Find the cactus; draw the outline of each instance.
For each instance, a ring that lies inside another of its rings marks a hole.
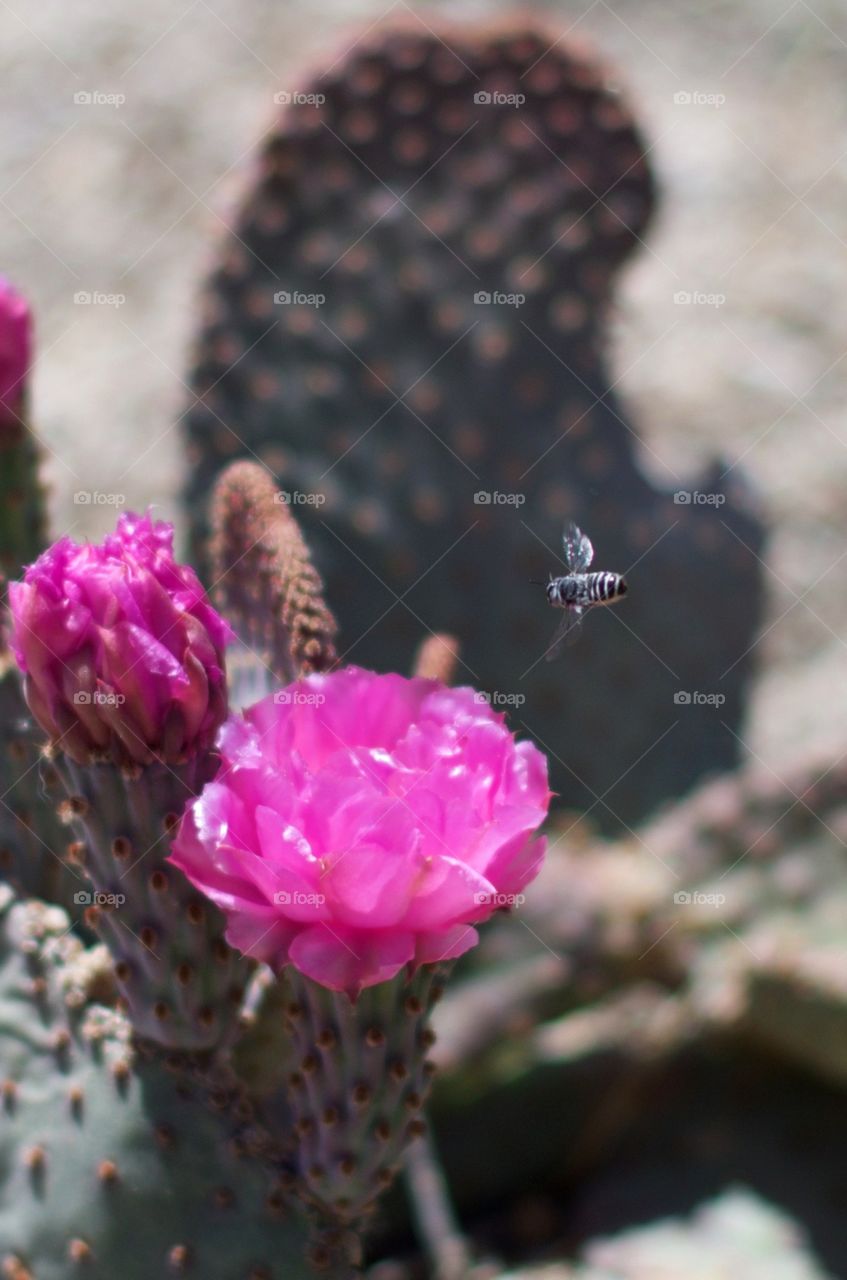
[[[308,1265],[345,1280],[361,1268],[361,1232],[424,1124],[420,1114],[431,1078],[429,1014],[452,960],[477,942],[477,925],[538,872],[545,845],[535,834],[549,803],[545,760],[533,745],[518,742],[482,698],[431,678],[382,676],[352,668],[334,672],[333,621],[293,516],[259,467],[240,463],[223,476],[214,500],[221,601],[241,628],[241,687],[272,691],[240,714],[229,714],[224,649],[235,635],[209,602],[194,572],[174,559],[172,527],[127,513],[101,545],[55,542],[8,588],[9,637],[32,716],[45,737],[41,762],[65,787],[58,812],[72,830],[74,865],[87,882],[85,923],[102,941],[87,947],[62,909],[5,892],[0,907],[0,1024],[8,1034],[0,1207],[5,1275],[50,1279],[179,1273],[250,1280],[303,1274]],[[441,641],[436,666],[455,650]]]
[[[290,980],[293,999],[286,1010],[298,1068],[289,1077],[289,1099],[298,1141],[297,1163],[306,1198],[332,1222],[350,1223],[373,1211],[379,1196],[394,1180],[408,1142],[426,1131],[421,1115],[435,1066],[425,1056],[435,1037],[426,1025],[432,1004],[442,992],[446,971],[425,967],[410,982],[394,981],[370,988],[355,1002],[293,975]]]
[[[40,460],[36,441],[29,427],[28,378],[32,348],[32,320],[26,300],[4,277],[0,276],[0,575],[11,578],[42,549],[46,534],[43,493],[38,473]]]
[[[732,767],[761,603],[761,525],[741,482],[719,464],[688,486],[721,505],[676,502],[644,476],[636,438],[607,366],[605,327],[615,275],[647,227],[654,197],[645,149],[628,109],[592,56],[531,26],[493,32],[429,31],[412,22],[406,29],[368,33],[288,106],[266,139],[207,288],[190,381],[194,400],[184,416],[189,456],[187,499],[198,557],[206,535],[205,496],[220,466],[245,452],[260,457],[300,505],[309,539],[338,616],[344,658],[383,670],[407,669],[422,631],[453,633],[460,643],[464,677],[492,692],[526,698],[514,722],[552,754],[554,786],[567,806],[587,810],[605,827],[631,823],[705,774]],[[542,659],[555,623],[540,589],[527,582],[558,570],[563,525],[571,517],[588,531],[604,564],[627,573],[631,594],[615,618],[589,618],[579,648],[549,667]],[[723,728],[707,705],[675,706],[674,693],[721,693]]]
[[[143,1051],[132,1040],[132,1027],[122,1015],[68,986],[68,976],[87,954],[68,933],[69,920],[61,910],[34,902],[16,904],[5,888],[0,923],[0,1031],[4,1046],[0,1148],[4,1182],[0,1203],[0,1263],[4,1277],[68,1280],[81,1275],[96,1280],[139,1280],[182,1275],[221,1280],[291,1280],[310,1273],[304,1258],[308,1230],[292,1209],[280,1180],[286,1171],[258,1129],[237,1087],[221,1069],[205,1077]]]
[[[30,311],[23,297],[0,276],[0,877],[23,892],[72,908],[74,894],[85,887],[85,880],[65,856],[68,837],[56,814],[61,787],[54,768],[39,757],[43,736],[28,711],[8,641],[5,613],[6,582],[42,550],[46,536],[44,493],[39,477],[39,450],[29,426],[28,375],[32,344]]]
[[[42,733],[34,724],[24,700],[18,672],[3,639],[3,629],[0,623],[0,789],[0,877],[21,892],[72,908],[75,893],[86,888],[85,878],[67,857],[68,834],[57,815],[62,792],[60,780],[51,762],[41,759]]]

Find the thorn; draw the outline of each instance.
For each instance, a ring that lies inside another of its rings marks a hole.
[[[176,1143],[175,1133],[171,1126],[164,1124],[159,1124],[154,1129],[154,1137],[157,1144],[161,1150],[172,1150]]]
[[[80,1264],[92,1260],[93,1254],[91,1247],[87,1242],[80,1238],[74,1238],[69,1241],[67,1249],[67,1254],[70,1261],[76,1264]]]
[[[97,1172],[99,1180],[106,1185],[114,1185],[120,1181],[118,1170],[116,1163],[112,1160],[104,1159],[99,1163]]]
[[[186,1245],[182,1244],[176,1244],[168,1251],[168,1265],[174,1271],[181,1273],[186,1271],[190,1263],[190,1251]]]

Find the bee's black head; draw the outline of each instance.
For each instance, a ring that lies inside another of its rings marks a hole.
[[[558,599],[558,585],[555,579],[551,579],[547,584],[546,589],[547,598],[550,603],[556,603]]]
[[[624,578],[622,576],[619,580],[617,590],[617,594],[621,596],[627,594],[628,590],[628,586]]]

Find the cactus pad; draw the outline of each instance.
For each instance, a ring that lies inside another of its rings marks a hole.
[[[524,697],[518,719],[553,756],[553,784],[566,804],[587,808],[607,827],[634,820],[708,771],[732,767],[739,749],[727,725],[738,725],[760,606],[761,528],[741,485],[717,468],[690,485],[724,504],[677,504],[648,480],[640,465],[636,435],[614,394],[604,329],[616,271],[645,232],[654,197],[644,144],[604,68],[582,50],[529,27],[491,33],[431,32],[412,22],[408,28],[368,34],[293,100],[267,138],[207,291],[191,382],[196,401],[185,416],[189,449],[188,501],[198,556],[205,542],[205,496],[222,465],[249,452],[269,466],[298,508],[341,628],[341,659],[384,670],[408,670],[415,647],[429,632],[449,632],[461,643],[461,678],[496,694]],[[534,579],[560,572],[561,535],[565,519],[576,519],[596,543],[599,566],[626,573],[631,593],[615,617],[588,618],[581,645],[552,666],[542,660],[556,621]],[[693,701],[681,714],[673,699],[677,691],[721,693],[722,713]]]
[[[93,1280],[149,1280],[182,1275],[210,1280],[294,1280],[309,1273],[304,1258],[306,1229],[289,1210],[249,1118],[226,1091],[210,1095],[193,1079],[133,1050],[127,1023],[112,1009],[92,1004],[68,1006],[60,991],[64,967],[81,946],[67,935],[68,920],[62,911],[35,903],[12,905],[9,889],[5,889],[0,924],[0,1031],[4,1038],[4,1078],[0,1116],[0,1274],[18,1279],[71,1280],[84,1276]]]
[[[181,765],[156,764],[123,772],[108,762],[81,768],[62,755],[56,759],[70,793],[65,808],[81,839],[78,852],[94,890],[85,919],[111,949],[116,978],[137,1034],[171,1048],[187,1050],[211,1049],[229,1038],[236,1025],[250,964],[224,940],[225,921],[217,908],[193,889],[179,869],[167,863],[172,830],[184,807],[208,777],[211,763],[200,753]]]

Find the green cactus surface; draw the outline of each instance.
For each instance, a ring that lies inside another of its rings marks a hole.
[[[168,1047],[185,1050],[211,1049],[231,1037],[236,1027],[250,963],[233,950],[224,939],[225,922],[221,911],[191,887],[182,872],[168,863],[171,833],[186,803],[202,787],[215,763],[199,753],[182,765],[153,764],[125,771],[108,762],[83,768],[61,755],[55,763],[65,778],[68,794],[64,809],[80,836],[79,856],[92,885],[86,919],[110,949],[115,960],[115,974],[136,1033]]]
[[[114,1008],[67,998],[66,969],[79,963],[81,944],[68,933],[68,919],[61,910],[33,902],[17,904],[5,889],[0,924],[0,1029],[5,1047],[0,1122],[0,1259],[5,1277],[34,1277],[38,1280],[116,1280],[161,1280],[178,1274],[212,1280],[293,1280],[312,1273],[305,1260],[309,1232],[282,1187],[284,1168],[234,1084],[224,1074],[188,1070],[182,1062],[139,1051],[133,1044],[130,1026]]]

